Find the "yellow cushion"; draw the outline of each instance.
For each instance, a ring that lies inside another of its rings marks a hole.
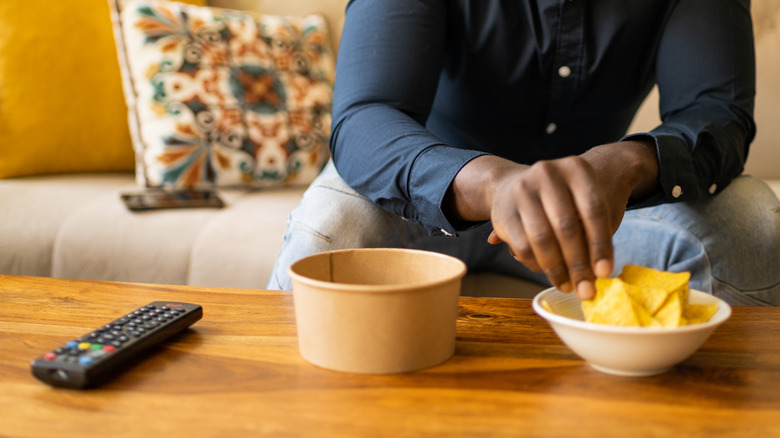
[[[134,167],[134,157],[127,122],[127,116],[107,0],[54,1],[50,0],[1,0],[0,5],[0,178],[52,173],[103,171],[131,171]]]

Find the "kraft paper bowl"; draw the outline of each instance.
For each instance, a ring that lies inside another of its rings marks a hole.
[[[550,288],[538,294],[533,301],[533,307],[536,313],[546,319],[562,342],[596,369],[606,373],[625,376],[646,376],[660,374],[667,371],[693,354],[703,344],[716,328],[731,316],[731,308],[727,303],[709,294],[694,290],[689,290],[689,302],[693,304],[717,304],[719,310],[706,322],[672,328],[632,327],[615,326],[585,322],[579,298],[574,293],[564,293],[554,288]],[[554,312],[549,312],[542,304],[544,300]]]
[[[461,282],[466,272],[466,265],[456,258],[438,253],[418,250],[373,248],[341,250],[317,254],[300,260],[291,265],[288,271],[292,279],[293,293],[300,352],[303,358],[320,367],[343,372],[381,374],[408,372],[440,364],[450,358],[454,353],[456,325]]]

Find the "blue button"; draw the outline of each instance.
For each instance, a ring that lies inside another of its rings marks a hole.
[[[94,359],[92,357],[86,356],[81,356],[79,359],[80,364],[84,365],[88,365],[92,363]]]
[[[78,342],[74,341],[70,341],[66,343],[66,346],[69,348],[76,348],[78,346]]]

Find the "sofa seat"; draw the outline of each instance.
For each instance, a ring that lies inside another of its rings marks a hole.
[[[223,190],[219,193],[229,207],[222,209],[189,209],[130,212],[120,200],[120,193],[139,191],[132,174],[87,174],[49,176],[4,180],[0,181],[0,237],[0,272],[7,274],[47,276],[65,278],[211,286],[262,288],[266,283],[282,241],[286,216],[297,204],[303,192],[302,188],[263,191]]]

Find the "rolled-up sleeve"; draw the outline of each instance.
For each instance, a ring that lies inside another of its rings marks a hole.
[[[750,144],[755,135],[753,112],[755,93],[755,60],[750,6],[748,0],[680,0],[673,10],[667,22],[659,45],[656,66],[662,124],[650,132],[632,135],[625,138],[641,136],[653,138],[657,147],[660,174],[659,179],[661,190],[657,195],[633,206],[638,207],[666,202],[689,201],[716,194],[724,188],[743,171]]]
[[[445,1],[369,0],[353,0],[348,5],[339,51],[334,96],[331,150],[335,166],[347,183],[355,190],[389,211],[422,225],[431,234],[455,234],[455,229],[442,212],[442,200],[457,172],[469,161],[482,153],[451,147],[424,128],[435,96],[442,63],[446,25]]]

